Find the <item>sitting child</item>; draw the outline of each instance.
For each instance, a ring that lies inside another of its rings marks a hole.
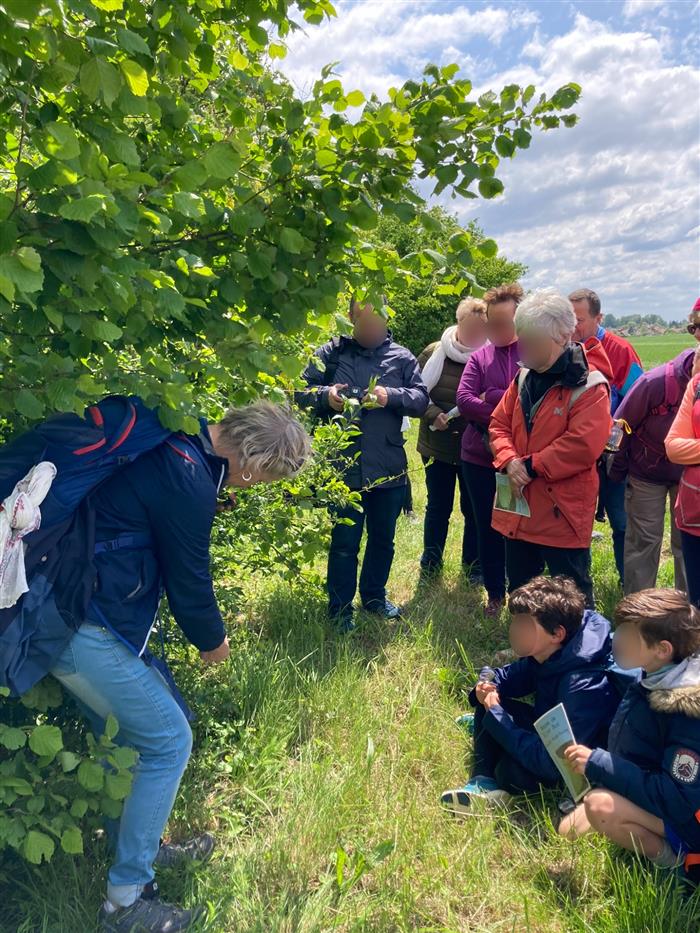
[[[573,768],[599,787],[589,792],[582,803],[560,823],[559,832],[571,838],[593,829],[622,847],[643,854],[659,866],[674,867],[690,852],[700,852],[700,653],[700,610],[690,605],[685,594],[673,589],[648,589],[623,598],[615,612],[614,656],[620,667],[642,667],[646,673],[640,683],[629,687],[610,728],[609,751],[578,744],[570,746],[565,753]]]
[[[534,720],[559,703],[564,703],[576,740],[605,743],[608,728],[619,701],[619,694],[606,675],[611,649],[610,623],[593,610],[584,610],[585,598],[571,579],[561,576],[550,578],[540,575],[515,591],[509,597],[510,624],[509,638],[512,649],[520,659],[497,670],[492,683],[479,682],[469,696],[470,704],[476,708],[474,723],[474,757],[472,776],[464,787],[448,790],[441,795],[441,803],[455,814],[467,811],[474,796],[503,801],[512,793],[536,792],[540,786],[555,787],[561,776],[533,727]],[[534,705],[516,700],[534,694]]]

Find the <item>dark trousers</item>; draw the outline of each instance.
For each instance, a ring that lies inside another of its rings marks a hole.
[[[472,772],[473,776],[479,775],[494,778],[500,788],[514,794],[537,792],[540,786],[553,787],[558,783],[548,778],[539,776],[509,754],[491,735],[483,726],[486,709],[479,703],[475,710],[474,735],[474,758]],[[501,701],[501,705],[512,717],[517,726],[533,732],[534,712],[533,707],[526,703],[506,698]]]
[[[504,598],[506,590],[505,541],[501,534],[493,529],[491,524],[493,504],[495,493],[495,469],[463,461],[461,465],[463,475],[467,488],[475,520],[479,561],[486,590],[490,599]]]
[[[506,566],[509,584],[507,589],[511,592],[543,573],[546,567],[552,576],[563,575],[572,578],[585,597],[587,608],[594,609],[593,586],[591,576],[591,567],[590,548],[562,548],[540,545],[521,540],[506,539]]]
[[[413,500],[411,478],[407,473],[406,477],[405,496],[404,501],[402,506],[402,510],[405,514],[409,514],[413,512]]]
[[[461,560],[463,566],[472,576],[479,573],[475,518],[462,474],[459,466],[436,460],[429,461],[424,457],[427,494],[427,502],[424,523],[424,548],[420,563],[424,571],[439,570],[442,566],[444,550],[454,505],[455,487],[459,483],[460,508],[464,519]]]
[[[616,482],[609,480],[605,466],[601,465],[599,469],[599,477],[600,485],[598,510],[606,513],[611,527],[614,557],[621,584],[624,584],[624,546],[627,521],[625,506],[625,499],[626,481]]]
[[[686,573],[688,597],[691,603],[700,608],[700,535],[693,535],[681,530],[681,543]]]
[[[332,530],[327,573],[327,586],[330,614],[334,616],[349,616],[352,611],[352,603],[357,587],[358,557],[364,525],[367,529],[367,540],[359,584],[362,605],[371,610],[379,610],[384,606],[386,595],[385,589],[394,556],[394,538],[396,525],[406,494],[405,485],[387,488],[377,487],[362,493],[362,512],[352,508],[337,510],[336,517],[351,520],[349,524],[335,524]]]

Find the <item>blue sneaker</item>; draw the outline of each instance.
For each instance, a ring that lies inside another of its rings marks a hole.
[[[441,805],[455,815],[465,815],[469,813],[472,799],[481,799],[490,803],[505,804],[511,799],[511,795],[500,788],[493,778],[477,775],[469,780],[465,786],[443,792],[441,796]]]
[[[392,620],[401,618],[402,613],[400,608],[387,599],[382,603],[375,601],[363,606],[364,611]]]
[[[455,718],[455,723],[462,728],[464,728],[470,736],[474,736],[475,722],[475,714],[470,712],[461,715]]]

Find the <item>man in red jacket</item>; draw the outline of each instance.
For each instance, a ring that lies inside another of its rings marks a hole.
[[[640,358],[629,342],[602,327],[602,316],[600,299],[596,292],[586,287],[569,294],[577,320],[575,338],[582,343],[587,352],[595,345],[603,350],[609,361],[613,377],[609,379],[611,391],[611,412],[614,416],[616,409],[636,380],[643,372]],[[615,561],[621,582],[624,586],[624,545],[626,526],[625,499],[625,482],[612,482],[608,477],[605,469],[602,465],[599,471],[600,488],[598,509],[601,516],[606,513],[611,526]]]

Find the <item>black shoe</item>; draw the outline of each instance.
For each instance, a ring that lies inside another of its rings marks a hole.
[[[188,909],[181,908],[162,902],[155,897],[143,897],[136,900],[131,906],[108,912],[103,904],[100,913],[100,926],[102,933],[180,933],[189,929],[206,913],[203,907]]]
[[[377,602],[368,604],[362,607],[366,612],[380,616],[387,619],[398,619],[402,617],[402,612],[401,608],[397,606],[387,599],[382,603]]]
[[[188,862],[205,862],[210,859],[216,845],[215,838],[208,832],[181,843],[165,843],[161,845],[154,862],[155,867],[171,867]]]

